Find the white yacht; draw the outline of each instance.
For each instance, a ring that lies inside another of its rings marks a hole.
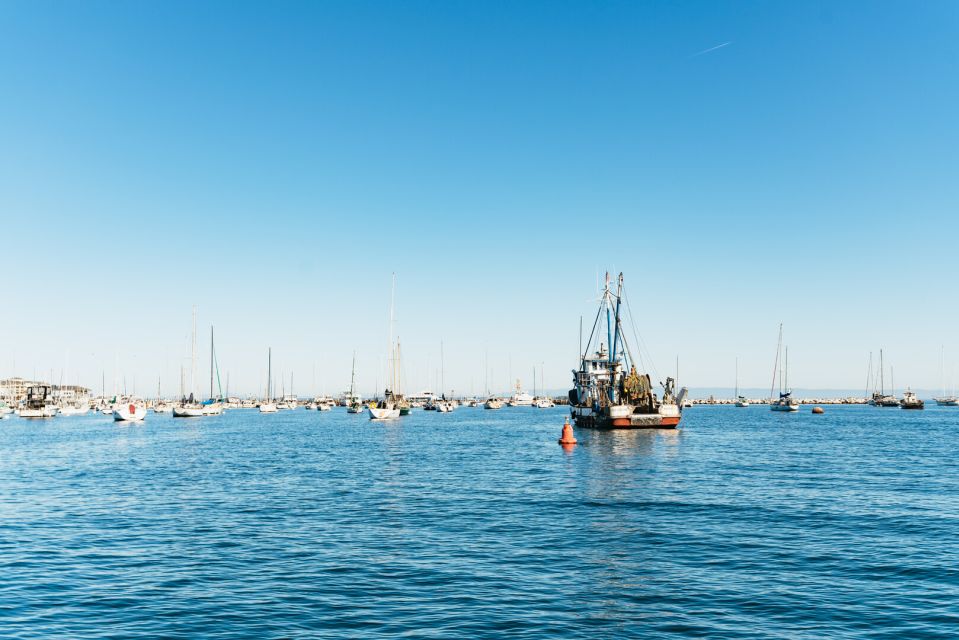
[[[49,401],[51,394],[51,387],[48,385],[35,385],[27,388],[27,398],[24,406],[20,408],[18,415],[22,418],[51,418],[57,415],[57,407]]]
[[[512,407],[523,406],[532,406],[534,399],[530,394],[522,390],[521,384],[519,380],[516,381],[516,390],[509,400],[507,404]]]

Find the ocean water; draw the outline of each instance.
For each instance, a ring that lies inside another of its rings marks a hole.
[[[825,415],[774,413],[756,406],[688,408],[680,431],[575,432],[581,443],[568,452],[556,443],[566,410],[460,408],[452,414],[420,412],[390,423],[372,423],[364,416],[300,410],[269,415],[239,409],[214,418],[182,421],[151,413],[143,425],[116,425],[106,416],[0,421],[0,638],[503,638],[711,637],[716,638],[947,638],[959,633],[959,409],[930,407],[922,412],[827,406]]]

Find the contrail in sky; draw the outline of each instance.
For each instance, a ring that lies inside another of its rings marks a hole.
[[[723,43],[722,43],[689,56],[689,58],[694,58],[727,46],[733,42],[728,41]]]

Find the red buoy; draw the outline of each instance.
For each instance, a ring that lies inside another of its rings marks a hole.
[[[574,436],[572,427],[568,417],[566,417],[562,432],[561,438],[557,441],[562,445],[574,445],[578,443]]]

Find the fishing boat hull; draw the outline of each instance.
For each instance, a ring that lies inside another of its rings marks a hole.
[[[601,429],[667,429],[678,428],[681,420],[681,413],[677,405],[662,405],[658,411],[653,413],[637,413],[630,405],[616,405],[604,411],[596,412],[587,407],[572,407],[571,414],[577,427]]]
[[[278,411],[277,405],[273,403],[267,403],[259,405],[259,413],[274,413]]]
[[[924,409],[924,405],[923,401],[912,403],[903,403],[900,407],[904,410],[920,410]]]

